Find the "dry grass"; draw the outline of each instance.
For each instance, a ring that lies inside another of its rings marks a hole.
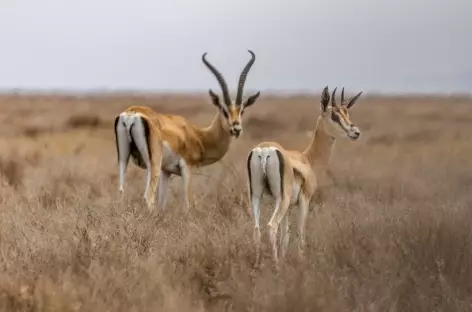
[[[34,97],[2,96],[0,100],[0,210],[0,311],[336,311],[470,311],[472,307],[472,232],[470,228],[472,175],[471,100],[460,98],[398,98],[364,97],[353,110],[352,118],[364,132],[360,142],[338,141],[331,167],[335,180],[322,181],[322,200],[312,204],[307,226],[307,262],[301,262],[295,255],[295,233],[292,237],[287,261],[278,277],[273,274],[265,235],[263,269],[253,272],[252,220],[246,215],[245,158],[250,147],[261,140],[277,140],[291,148],[304,148],[319,111],[318,98],[263,98],[245,115],[247,126],[241,139],[234,144],[222,163],[205,168],[195,182],[197,204],[188,216],[180,214],[181,200],[177,194],[181,187],[179,177],[173,180],[171,198],[166,212],[149,217],[140,199],[144,188],[143,172],[130,163],[125,198],[118,198],[117,169],[112,123],[113,117],[129,104],[147,104],[160,111],[180,113],[202,125],[212,120],[213,108],[206,99],[188,96],[168,97]],[[264,207],[263,224],[268,220],[269,208]]]

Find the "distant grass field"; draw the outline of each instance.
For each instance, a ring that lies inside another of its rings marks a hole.
[[[303,149],[308,143],[319,112],[319,96],[273,97],[264,95],[244,116],[244,132],[221,162],[202,169],[193,182],[197,202],[188,215],[181,215],[181,178],[174,178],[166,212],[149,216],[141,200],[144,189],[144,172],[130,162],[123,200],[118,197],[118,170],[113,125],[114,117],[128,105],[148,105],[160,112],[181,114],[202,127],[210,122],[215,110],[206,96],[35,96],[1,95],[0,103],[0,311],[274,311],[472,311],[472,295],[472,99],[457,97],[384,97],[363,95],[351,111],[351,119],[363,131],[360,141],[338,140],[330,167],[335,178],[321,181],[320,192],[312,203],[307,223],[307,262],[300,261],[296,252],[296,232],[293,226],[287,259],[278,276],[273,273],[265,226],[274,203],[265,196],[263,208],[263,268],[253,272],[254,250],[252,243],[253,220],[246,214],[247,202],[245,162],[250,148],[262,140],[275,140],[289,148]]]

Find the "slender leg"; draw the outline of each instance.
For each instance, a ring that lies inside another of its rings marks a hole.
[[[166,205],[168,192],[168,188],[171,174],[161,170],[160,180],[158,190],[158,206],[160,210],[164,211]]]
[[[121,194],[123,193],[124,189],[125,176],[129,160],[130,157],[128,153],[128,156],[124,159],[120,159],[119,165],[120,169],[120,185],[119,190]]]
[[[146,201],[147,200],[150,186],[151,182],[151,177],[152,169],[150,165],[147,165],[146,168],[146,178],[145,191],[143,195],[143,197]]]
[[[272,249],[272,256],[276,267],[278,267],[278,258],[276,240],[278,228],[279,224],[274,220],[280,208],[280,199],[278,198],[276,199],[275,208],[273,214],[268,225],[269,234],[269,238]]]
[[[284,170],[285,162],[279,151],[272,150],[267,158],[267,165],[266,169],[268,182],[272,193],[276,199],[275,208],[271,218],[268,224],[269,232],[269,236],[272,246],[273,257],[276,268],[278,268],[278,245],[276,240],[277,236],[277,232],[282,221],[285,217],[289,208],[292,189],[293,173],[287,170]],[[284,244],[288,244],[288,238],[286,234],[288,235],[288,216],[284,222],[282,232],[283,237],[280,241],[285,240]]]
[[[306,217],[307,219],[309,200],[301,193],[300,192],[298,207],[298,230],[299,252],[300,256],[304,256],[305,240],[305,235]]]
[[[120,182],[119,187],[119,191],[121,195],[123,193],[124,189],[125,176],[130,157],[130,144],[126,127],[122,121],[121,117],[117,117],[115,125],[115,134],[117,147],[119,167]]]
[[[147,199],[148,207],[149,211],[153,211],[156,204],[156,196],[157,190],[160,180],[161,169],[162,157],[160,154],[158,155],[153,154],[153,158],[151,161],[151,168],[150,172],[151,177],[150,182],[150,189],[147,195]]]
[[[272,216],[268,224],[269,232],[269,236],[272,247],[272,251],[274,262],[277,269],[278,266],[278,261],[277,242],[276,240],[277,236],[277,232],[281,222],[285,215],[288,209],[290,202],[287,195],[284,199],[276,198],[275,208]]]
[[[254,222],[254,230],[253,237],[255,248],[255,261],[254,265],[257,269],[260,263],[261,236],[260,225],[260,203],[264,190],[264,178],[262,169],[261,164],[259,160],[260,150],[256,149],[249,154],[247,162],[248,162],[248,189],[249,201],[252,206],[252,211]]]
[[[188,213],[190,209],[190,197],[192,197],[192,176],[191,167],[186,164],[184,160],[181,160],[180,165],[181,171],[181,175],[183,180],[184,198],[184,204],[183,211],[184,213]]]
[[[281,259],[283,260],[285,257],[286,251],[288,247],[289,243],[290,234],[289,229],[289,213],[287,210],[287,212],[283,218],[281,224],[281,231],[279,245],[280,243]]]
[[[254,225],[255,226],[253,235],[254,245],[255,243],[256,255],[255,266],[257,267],[260,263],[260,257],[261,241],[260,220],[260,196],[254,195],[253,195],[251,200],[253,209]]]
[[[155,142],[155,140],[151,141],[152,146],[148,146],[148,141],[146,137],[146,133],[143,119],[136,119],[130,131],[137,148],[146,165],[147,170],[146,189],[143,196],[147,201],[148,208],[151,212],[155,205],[155,200],[157,188],[160,178],[162,155],[162,149],[161,142]],[[151,155],[149,155],[149,151],[153,151]]]

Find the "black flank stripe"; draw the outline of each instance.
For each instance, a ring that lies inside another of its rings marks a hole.
[[[119,153],[118,140],[117,127],[119,120],[120,117],[118,115],[115,119],[114,123],[115,139],[117,153],[118,161],[119,162],[120,157]]]
[[[250,165],[251,159],[253,155],[253,151],[252,150],[248,156],[247,163],[248,176],[249,180],[250,195],[252,198],[252,189],[251,172]]]
[[[280,150],[276,149],[276,153],[279,161],[279,169],[281,181],[281,197],[283,200],[284,196],[284,178],[285,162],[282,154]]]

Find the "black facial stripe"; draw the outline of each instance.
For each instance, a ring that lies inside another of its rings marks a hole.
[[[341,120],[339,116],[339,115],[334,112],[332,112],[331,117],[332,120],[341,126],[342,129],[347,133],[348,131],[343,125],[341,122]]]
[[[222,112],[225,118],[228,119],[229,118],[228,111],[227,113],[226,109],[222,108]]]
[[[332,112],[331,117],[332,120],[337,123],[342,127],[344,128],[341,122],[339,115],[334,112]]]

